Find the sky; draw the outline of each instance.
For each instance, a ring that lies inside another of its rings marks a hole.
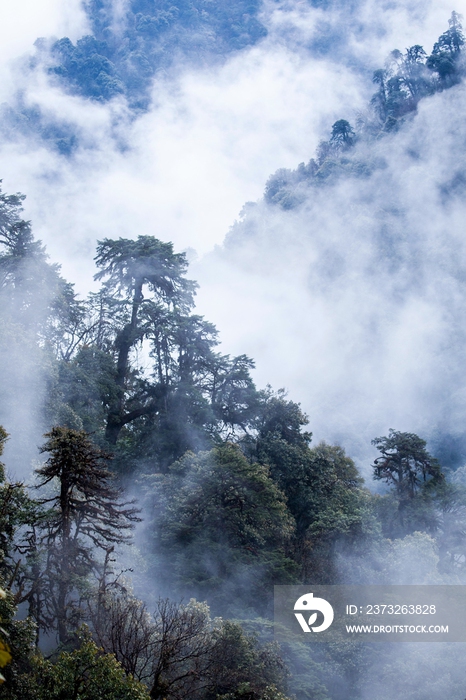
[[[87,32],[86,20],[78,1],[20,1],[0,9],[1,100],[10,103],[14,88],[24,91],[26,102],[79,126],[84,146],[71,162],[57,156],[35,141],[1,144],[2,175],[6,191],[20,190],[28,195],[26,213],[54,259],[61,259],[65,274],[85,292],[91,275],[85,273],[96,239],[111,231],[124,236],[138,229],[173,241],[177,247],[191,247],[201,256],[221,242],[246,201],[259,199],[267,177],[279,167],[293,167],[309,158],[336,118],[354,116],[366,103],[371,91],[371,70],[381,64],[392,48],[418,42],[431,46],[451,11],[447,2],[426,3],[414,2],[383,3],[361,2],[349,17],[344,4],[336,3],[334,13],[311,7],[306,1],[265,3],[264,20],[270,35],[258,45],[230,57],[224,64],[195,70],[186,65],[168,79],[154,85],[154,108],[135,123],[125,121],[125,104],[100,105],[63,94],[40,72],[27,71],[23,58],[32,52],[35,38],[68,35],[74,40]],[[336,58],[306,48],[318,40],[324,21],[334,29]],[[114,119],[119,117],[127,150],[122,154],[112,137]],[[368,66],[362,75],[361,63]]]
[[[64,158],[33,137],[4,138],[0,143],[0,173],[5,191],[26,193],[25,217],[32,220],[34,233],[45,243],[52,261],[61,263],[64,275],[82,295],[93,287],[95,241],[105,237],[148,235],[171,241],[192,260],[192,276],[199,281],[198,310],[219,327],[225,353],[249,353],[257,363],[257,384],[288,388],[292,399],[300,402],[310,417],[315,439],[340,440],[362,465],[369,463],[370,439],[392,428],[430,432],[443,422],[458,433],[463,417],[463,389],[457,384],[461,363],[461,342],[454,333],[462,314],[462,290],[436,268],[439,250],[448,271],[453,250],[460,240],[462,207],[456,203],[448,216],[433,196],[436,184],[429,173],[441,166],[446,146],[448,163],[454,162],[458,125],[453,116],[445,125],[440,95],[430,101],[419,114],[424,136],[435,144],[418,164],[406,160],[404,154],[419,137],[415,128],[408,130],[388,157],[392,196],[405,202],[406,220],[417,235],[428,232],[422,256],[424,273],[431,281],[397,302],[398,274],[387,279],[389,302],[367,269],[376,257],[372,235],[376,197],[388,196],[387,183],[374,179],[361,190],[351,185],[334,192],[335,199],[310,202],[299,215],[270,212],[260,202],[267,178],[280,167],[293,168],[312,157],[321,138],[328,137],[333,122],[342,117],[353,123],[372,95],[371,75],[393,49],[422,43],[428,51],[446,26],[452,9],[466,13],[466,3],[367,0],[314,6],[303,0],[265,2],[262,20],[269,31],[266,39],[215,64],[198,67],[182,65],[153,84],[152,108],[133,121],[122,98],[103,105],[63,93],[41,70],[30,70],[28,62],[36,38],[68,36],[74,41],[89,30],[79,0],[19,0],[0,7],[0,102],[12,104],[19,90],[27,106],[39,105],[44,113],[68,121],[79,130],[81,146],[72,158]],[[336,292],[323,278],[318,263],[323,249],[343,254],[347,269]],[[246,202],[259,202],[261,243],[241,238],[241,211]],[[453,382],[457,394],[450,418],[445,417],[447,395]],[[237,241],[233,250],[223,245],[232,225]],[[453,233],[447,244],[437,234],[447,223]],[[456,95],[454,109],[462,109],[463,97]],[[445,317],[455,298],[451,318]],[[450,347],[441,346],[447,336]],[[378,352],[373,352],[375,334]]]

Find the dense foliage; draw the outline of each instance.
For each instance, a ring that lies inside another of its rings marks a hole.
[[[368,583],[465,583],[466,570],[466,477],[463,468],[449,475],[417,434],[392,430],[372,441],[379,454],[371,465],[380,494],[367,489],[353,460],[338,445],[312,444],[305,414],[282,390],[257,389],[250,373],[254,366],[250,357],[220,354],[216,328],[193,310],[197,284],[189,279],[186,256],[153,236],[99,241],[95,259],[100,289],[82,301],[52,263],[21,214],[22,195],[0,195],[0,417],[17,442],[17,460],[37,468],[27,484],[11,481],[0,464],[0,582],[7,592],[0,600],[0,614],[12,655],[0,699],[56,698],[242,700],[357,700],[371,696],[388,700],[386,681],[408,700],[419,698],[402,659],[391,647],[384,651],[350,644],[322,644],[310,659],[307,648],[291,641],[279,647],[270,640],[273,584]],[[139,101],[160,60],[155,50],[198,25],[200,37],[230,49],[257,39],[256,6],[179,3],[166,8],[132,0],[122,21],[125,43],[115,44],[109,4],[96,2],[87,5],[95,35],[74,45],[63,39],[51,47],[57,63],[51,70],[72,90],[98,100],[124,93]],[[393,54],[385,69],[373,76],[378,88],[368,117],[354,130],[346,120],[335,121],[329,141],[321,144],[316,162],[274,175],[265,189],[267,203],[289,209],[299,204],[300,189],[317,186],[338,176],[362,176],[371,163],[355,160],[356,145],[392,134],[414,115],[419,99],[455,85],[462,77],[464,36],[455,12],[429,57],[419,45]],[[433,653],[451,680],[438,682],[463,693],[460,650]],[[134,524],[138,523],[139,554],[129,551]],[[231,13],[242,12],[237,29],[231,30]],[[0,426],[0,456],[9,435]],[[37,453],[38,431],[46,438]]]
[[[118,4],[111,0],[90,0],[82,4],[90,31],[73,43],[70,38],[38,38],[35,43],[35,54],[30,57],[28,67],[45,71],[53,84],[68,93],[96,102],[104,103],[114,100],[125,101],[130,118],[134,118],[147,110],[151,103],[151,88],[158,78],[182,65],[196,66],[222,61],[230,54],[257,43],[267,32],[259,17],[262,6],[262,0],[213,1],[209,0],[174,0],[169,2],[150,0],[133,0]],[[0,130],[9,138],[15,138],[16,133],[38,136],[66,157],[72,154],[80,144],[80,131],[71,120],[48,114],[38,106],[29,104],[20,91],[11,105],[0,105],[2,120]]]
[[[464,575],[466,493],[460,477],[447,479],[422,438],[395,430],[372,441],[380,454],[373,463],[374,479],[386,484],[386,495],[372,495],[365,487],[355,465],[340,446],[312,445],[305,414],[283,391],[257,390],[249,372],[254,365],[246,355],[233,358],[216,352],[217,333],[213,325],[193,313],[196,284],[187,278],[187,260],[170,245],[148,236],[99,242],[96,258],[101,289],[82,302],[63,279],[21,217],[22,196],[3,196],[1,316],[5,359],[10,341],[28,338],[28,351],[43,370],[41,429],[47,432],[33,492],[1,473],[0,496],[1,579],[9,591],[3,612],[13,657],[0,698],[63,696],[75,688],[79,699],[94,696],[98,685],[103,698],[239,698],[282,700],[287,692],[303,698],[360,698],[366,676],[360,648],[322,647],[311,662],[297,645],[270,646],[269,631],[274,583],[407,582],[461,581]],[[138,597],[141,575],[136,576],[137,593],[133,593],[120,559],[134,525],[141,517],[145,574],[154,591],[143,591],[153,612]],[[2,380],[3,416],[14,415],[16,386],[6,374]],[[192,601],[187,605],[155,597],[168,589],[173,597],[206,600],[214,613],[242,619],[242,623],[210,617],[209,606]],[[51,659],[45,660],[38,649],[53,638],[60,644]],[[336,124],[334,134],[343,144],[354,137],[345,124]],[[139,492],[141,514],[122,492],[123,485]],[[24,623],[14,620],[16,604],[26,605],[30,615]],[[374,650],[366,653],[367,663],[376,663]],[[1,445],[9,437],[2,428]]]
[[[131,0],[119,14],[111,0],[93,0],[85,5],[92,33],[78,40],[75,45],[67,37],[56,41],[49,47],[54,65],[50,70],[68,90],[95,100],[105,101],[119,95],[125,95],[132,107],[142,108],[148,104],[148,88],[157,71],[170,65],[176,57],[187,59],[192,63],[219,56],[255,43],[267,33],[257,17],[261,4],[260,0],[240,0],[213,3],[205,0],[162,2],[151,0]]]
[[[407,119],[411,119],[415,114],[420,100],[457,85],[464,75],[465,67],[462,49],[465,41],[460,14],[452,12],[448,30],[443,33],[435,44],[429,56],[421,45],[414,45],[404,52],[393,50],[384,67],[373,72],[373,81],[377,88],[365,113],[360,114],[355,128],[344,118],[334,123],[329,140],[320,143],[315,157],[306,164],[302,162],[296,170],[280,169],[268,179],[265,190],[265,201],[286,210],[295,208],[304,202],[314,188],[334,183],[337,179],[345,177],[360,178],[368,177],[373,171],[385,167],[382,160],[371,157],[370,144],[375,140],[397,131]],[[369,151],[356,150],[357,146],[369,145]]]

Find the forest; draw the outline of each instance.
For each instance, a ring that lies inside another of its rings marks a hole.
[[[35,54],[28,59],[31,68],[44,65],[51,80],[71,94],[81,96],[96,102],[105,103],[120,97],[125,99],[132,119],[148,110],[151,102],[151,88],[154,81],[174,68],[181,59],[195,66],[223,60],[229,55],[258,42],[268,32],[258,18],[261,4],[260,0],[237,0],[231,3],[215,3],[210,0],[174,0],[170,2],[150,0],[132,0],[125,5],[121,16],[115,17],[115,3],[111,0],[93,0],[83,3],[91,32],[73,43],[69,37],[53,38],[39,37],[35,43]],[[80,134],[67,119],[53,119],[37,107],[26,104],[23,95],[18,94],[14,104],[1,105],[3,128],[14,139],[18,133],[37,135],[58,152],[68,156],[76,151],[80,140]]]
[[[0,464],[0,634],[1,698],[8,700],[185,700],[386,700],[399,696],[409,700],[463,697],[466,691],[463,644],[410,645],[407,651],[394,644],[323,644],[311,654],[304,643],[276,643],[273,634],[273,586],[284,584],[466,584],[466,466],[429,447],[426,436],[391,428],[386,435],[373,435],[372,482],[365,482],[354,461],[339,444],[314,443],[307,415],[283,388],[255,386],[253,358],[221,353],[218,329],[195,310],[197,283],[189,277],[187,254],[150,235],[100,239],[94,254],[96,290],[82,299],[34,235],[31,223],[23,218],[24,195],[1,192],[0,213],[0,457],[13,437],[17,445],[15,463]],[[394,138],[417,117],[418,103],[460,85],[465,71],[461,18],[455,11],[429,55],[420,45],[392,53],[384,68],[374,72],[375,91],[367,110],[353,127],[345,118],[337,120],[309,163],[276,172],[266,183],[264,201],[268,207],[296,211],[308,197],[343,180],[363,180],[383,165],[372,153],[377,143]],[[230,17],[208,2],[167,4],[131,0],[124,55],[109,32],[104,3],[91,2],[95,35],[73,44],[65,38],[51,46],[57,62],[50,70],[71,89],[91,99],[106,99],[126,90],[130,100],[143,100],[145,82],[155,73],[164,43],[175,39],[174,22],[192,32],[193,15],[201,38],[214,40],[217,52],[232,50],[262,36],[255,3],[235,3]],[[20,466],[31,475],[22,482],[10,476]]]

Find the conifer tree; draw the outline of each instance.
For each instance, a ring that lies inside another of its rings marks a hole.
[[[48,439],[40,450],[50,455],[44,465],[37,470],[40,488],[54,482],[58,488],[55,493],[41,502],[49,508],[40,525],[42,544],[46,546],[46,560],[42,578],[42,592],[45,612],[44,619],[39,621],[45,628],[57,628],[59,641],[64,643],[68,640],[70,629],[77,624],[80,614],[79,601],[86,579],[92,571],[99,568],[98,552],[107,552],[117,545],[129,541],[129,532],[133,523],[139,520],[136,509],[131,502],[121,502],[121,492],[112,483],[112,476],[107,467],[110,456],[95,446],[85,432],[62,427],[55,427],[44,436]]]

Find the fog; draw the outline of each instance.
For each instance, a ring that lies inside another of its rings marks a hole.
[[[425,99],[397,133],[357,144],[351,157],[368,166],[365,177],[347,176],[320,187],[296,188],[302,203],[287,211],[262,199],[266,181],[274,171],[308,162],[337,119],[348,119],[354,126],[375,90],[370,78],[392,49],[423,44],[427,52],[446,27],[452,9],[463,11],[465,3],[365,0],[350,2],[265,1],[261,18],[269,34],[254,46],[194,66],[182,60],[159,74],[151,89],[151,107],[137,115],[121,96],[103,104],[69,94],[49,75],[47,62],[31,64],[35,39],[68,36],[74,41],[90,31],[81,2],[22,1],[0,9],[1,100],[5,109],[19,110],[21,105],[39,110],[46,121],[68,125],[78,136],[78,148],[70,155],[61,155],[33,129],[20,131],[5,120],[0,125],[0,174],[5,192],[25,192],[25,218],[32,220],[34,235],[45,243],[50,258],[83,296],[94,287],[94,252],[97,239],[154,235],[186,251],[191,262],[190,276],[200,282],[196,310],[219,327],[223,353],[250,355],[256,361],[255,380],[259,386],[285,387],[308,415],[314,444],[322,440],[340,443],[357,463],[371,489],[370,464],[376,452],[369,442],[391,429],[419,433],[446,463],[455,467],[466,463],[465,290],[466,251],[464,237],[466,175],[461,156],[466,146],[466,90],[463,84]],[[39,410],[47,385],[47,356],[24,336],[0,338],[0,362],[2,370],[0,423],[12,434],[3,458],[14,476],[29,479],[45,421]],[[464,692],[463,648],[432,644],[427,653],[416,644],[395,649],[368,669],[361,663],[362,697],[380,700],[398,695],[437,700]],[[438,573],[437,543],[427,533],[416,533],[398,541],[384,540],[385,551],[352,555],[339,550],[336,564],[343,580],[354,583],[456,583]],[[127,565],[136,569],[135,583],[147,599],[167,591],[147,580],[142,555],[132,552]],[[250,582],[242,571],[224,582],[227,591]],[[115,3],[115,23],[122,21],[124,0]]]
[[[285,387],[308,414],[315,439],[339,440],[367,474],[371,439],[393,427],[434,439],[437,431],[460,437],[464,420],[463,346],[462,225],[464,210],[460,195],[442,198],[458,168],[457,152],[464,142],[464,90],[460,87],[424,100],[417,117],[396,136],[379,142],[373,151],[386,163],[366,180],[352,179],[312,193],[301,209],[285,212],[260,201],[266,180],[273,171],[308,160],[338,117],[354,122],[371,97],[371,72],[382,64],[390,50],[420,43],[428,50],[446,26],[452,7],[446,2],[335,3],[265,2],[262,19],[269,35],[258,44],[200,68],[181,63],[156,79],[149,112],[134,118],[122,97],[104,105],[67,94],[49,78],[44,64],[32,69],[28,61],[36,38],[69,35],[74,41],[89,30],[80,4],[43,1],[2,8],[2,101],[15,108],[19,93],[24,104],[38,107],[47,118],[71,125],[79,134],[79,147],[71,157],[61,156],[35,134],[4,133],[0,146],[4,190],[26,192],[25,215],[68,280],[83,294],[93,287],[95,241],[104,237],[151,235],[173,241],[177,250],[188,250],[192,276],[199,281],[198,310],[219,327],[225,353],[247,353],[255,359],[257,384]]]
[[[425,100],[414,120],[399,133],[371,145],[369,153],[362,145],[356,157],[364,161],[380,158],[381,165],[368,178],[346,178],[331,187],[311,189],[304,204],[298,210],[284,211],[278,206],[250,205],[231,232],[225,247],[204,260],[197,278],[209,280],[200,289],[201,306],[223,330],[224,342],[236,352],[240,349],[259,359],[257,375],[260,383],[267,381],[267,367],[280,368],[282,382],[304,405],[310,416],[310,425],[318,438],[342,440],[356,457],[363,444],[390,427],[433,437],[436,430],[461,435],[465,421],[464,348],[464,256],[463,225],[465,210],[457,152],[464,147],[466,134],[457,117],[464,110],[465,92],[461,86]]]

